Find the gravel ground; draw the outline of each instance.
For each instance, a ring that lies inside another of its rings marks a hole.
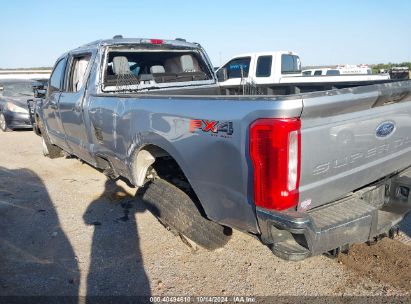
[[[254,296],[291,295],[409,295],[411,290],[410,284],[394,284],[367,270],[361,271],[352,261],[373,258],[375,251],[379,253],[380,244],[374,245],[373,251],[356,249],[353,258],[333,259],[323,256],[314,257],[297,263],[283,261],[275,256],[256,239],[243,233],[234,231],[232,238],[224,247],[211,252],[201,249],[194,253],[177,237],[163,227],[142,205],[134,196],[135,190],[120,182],[109,182],[103,174],[76,159],[63,158],[51,160],[42,156],[40,138],[30,131],[0,133],[0,295],[179,295],[250,295]],[[385,259],[383,255],[378,257],[380,267],[409,267],[409,256],[403,258],[407,262],[396,266],[391,259]],[[409,221],[402,236],[411,235]],[[411,269],[398,268],[398,273],[405,272],[410,273]],[[394,244],[408,247],[394,239]],[[385,242],[381,250],[387,251]],[[407,247],[400,252],[409,252]]]

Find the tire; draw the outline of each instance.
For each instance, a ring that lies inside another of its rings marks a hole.
[[[229,240],[232,232],[229,228],[222,226],[203,217],[193,200],[184,192],[178,188],[164,180],[160,179],[156,179],[147,184],[141,193],[141,197],[148,210],[155,215],[162,224],[175,230],[184,236],[205,249],[212,250],[223,247]]]
[[[41,133],[42,143],[42,149],[43,155],[52,159],[62,157],[62,149],[57,146],[52,144],[49,139],[48,136],[43,127],[42,124],[39,124],[39,129]]]
[[[8,127],[7,122],[3,113],[1,111],[0,116],[0,127],[1,131],[5,132],[10,131],[12,130]]]

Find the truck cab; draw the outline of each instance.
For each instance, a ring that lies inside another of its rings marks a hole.
[[[262,87],[271,86],[275,86],[280,90],[273,89],[272,92],[280,95],[282,90],[287,93],[294,92],[294,93],[314,91],[348,87],[352,86],[354,83],[360,85],[367,85],[390,81],[390,76],[386,74],[382,75],[376,75],[364,74],[360,75],[348,74],[344,75],[339,69],[319,69],[302,71],[301,59],[297,53],[290,51],[276,51],[274,52],[260,52],[243,54],[235,56],[219,68],[216,72],[221,87],[226,88],[249,85]],[[293,87],[299,87],[296,92]],[[267,92],[263,88],[262,92]]]
[[[234,57],[217,70],[217,75],[220,75],[220,85],[227,86],[240,85],[245,81],[252,81],[257,84],[263,84],[280,83],[282,77],[293,76],[301,76],[302,74],[300,57],[295,52],[285,51],[278,51],[274,52],[262,52],[242,54]],[[226,79],[221,81],[223,73],[226,73]]]

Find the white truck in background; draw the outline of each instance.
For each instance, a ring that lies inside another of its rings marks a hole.
[[[302,76],[324,76],[324,75],[328,76],[351,75],[372,75],[372,70],[369,66],[365,65],[339,65],[335,67],[322,67],[302,70]],[[388,74],[384,77],[388,79]]]
[[[363,74],[367,75],[371,75],[372,73],[372,68],[369,66],[365,64],[355,65],[346,64],[344,65],[339,65],[335,68],[338,70],[339,70],[341,75],[363,75]]]
[[[264,94],[268,93],[277,94],[284,94],[308,92],[312,91],[350,87],[355,83],[357,85],[368,85],[378,83],[382,83],[391,81],[389,75],[340,75],[336,74],[324,76],[319,76],[315,75],[311,76],[303,75],[301,65],[301,60],[297,53],[289,51],[277,51],[275,52],[260,52],[243,54],[235,56],[222,65],[216,72],[221,87],[235,90],[240,88],[239,92],[254,93],[256,92],[249,89],[251,87]],[[248,87],[245,91],[244,87]]]

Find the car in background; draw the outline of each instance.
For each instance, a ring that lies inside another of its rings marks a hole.
[[[403,67],[393,67],[389,70],[389,74],[392,79],[401,80],[406,80],[410,79],[410,68],[406,66],[401,66]]]
[[[340,71],[336,69],[324,68],[321,68],[317,69],[313,69],[303,70],[302,73],[303,76],[339,76],[341,75]]]
[[[302,75],[305,76],[342,76],[365,75],[372,75],[372,71],[371,68],[366,65],[362,64],[363,65],[350,65],[346,64],[348,65],[339,65],[335,67],[328,67],[312,69],[307,69],[302,71]],[[385,77],[387,78],[387,74]]]
[[[0,130],[3,132],[16,129],[31,129],[32,127],[28,105],[28,101],[34,99],[34,92],[33,87],[41,85],[39,82],[31,80],[10,79],[6,80],[1,80],[0,85]]]

